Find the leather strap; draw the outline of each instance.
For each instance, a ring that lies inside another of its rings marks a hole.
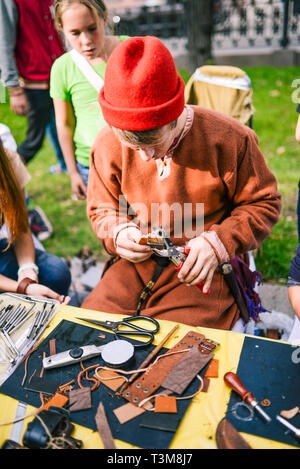
[[[17,291],[18,294],[25,294],[26,292],[27,287],[31,284],[37,284],[37,281],[27,277],[23,279],[22,279],[20,283],[18,284]]]
[[[127,400],[136,405],[144,399],[154,393],[161,385],[175,365],[182,359],[186,352],[181,352],[183,353],[172,354],[161,359],[155,362],[138,378],[128,387],[123,391],[122,396]],[[194,346],[198,346],[200,345],[199,349],[202,350],[205,355],[211,352],[199,344],[205,341],[205,336],[194,331],[190,331],[172,348],[168,350],[168,353],[188,349]]]
[[[160,257],[154,254],[151,257],[157,264],[155,271],[152,278],[151,279],[147,284],[143,290],[140,296],[138,304],[135,315],[140,315],[141,310],[144,303],[150,294],[156,282],[161,274],[163,270],[170,262],[169,258]]]

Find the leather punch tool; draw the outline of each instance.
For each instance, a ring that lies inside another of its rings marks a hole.
[[[175,246],[170,239],[166,236],[166,232],[160,227],[157,229],[154,228],[152,232],[145,236],[141,237],[139,244],[144,245],[150,246],[152,250],[157,256],[169,258],[171,262],[175,265],[175,269],[178,271],[181,269],[190,251],[190,247],[186,246]],[[196,285],[203,293],[203,288],[204,284],[200,282]],[[211,292],[209,291],[203,294],[208,294]]]

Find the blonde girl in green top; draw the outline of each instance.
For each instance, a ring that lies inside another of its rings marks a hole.
[[[111,53],[120,42],[127,37],[106,35],[107,21],[108,15],[106,6],[102,0],[56,0],[54,5],[57,26],[63,33],[65,38],[72,50],[64,54],[55,61],[51,70],[50,93],[54,103],[57,131],[69,175],[71,179],[71,188],[75,198],[86,199],[89,168],[89,158],[91,147],[100,129],[106,124],[103,118],[98,101],[98,94],[104,78],[106,63]]]

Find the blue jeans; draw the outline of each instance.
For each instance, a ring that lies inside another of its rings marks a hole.
[[[68,295],[69,288],[71,283],[71,274],[65,262],[55,255],[36,249],[36,257],[35,262],[39,268],[39,283],[48,287],[61,295]],[[0,274],[17,281],[17,272],[19,267],[14,249],[11,245],[7,251],[3,252],[7,245],[7,239],[2,239],[0,242]]]
[[[78,171],[82,178],[86,186],[88,185],[89,167],[87,167],[83,165],[79,162],[77,160],[77,167]]]
[[[66,172],[67,169],[66,166],[62,151],[60,146],[57,133],[55,117],[54,108],[52,108],[49,120],[46,127],[45,132],[46,130],[46,135],[52,146],[54,150],[56,156],[61,167],[62,171]]]
[[[24,89],[28,101],[29,109],[27,115],[27,125],[26,138],[18,147],[18,152],[22,157],[26,164],[35,156],[42,146],[46,131],[51,144],[53,146],[57,159],[64,171],[66,168],[62,152],[59,143],[56,129],[54,108],[53,103],[48,90],[30,89]]]

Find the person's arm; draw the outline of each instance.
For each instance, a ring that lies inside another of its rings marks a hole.
[[[300,319],[300,243],[299,243],[296,251],[296,255],[292,258],[288,275],[288,280],[287,284],[288,290],[288,296],[291,304],[298,318]]]
[[[0,59],[1,81],[8,89],[10,97],[10,105],[13,112],[20,115],[25,115],[28,110],[28,102],[23,90],[19,85],[19,74],[14,55],[14,51],[16,44],[17,25],[19,19],[19,15],[17,6],[13,0],[0,0]]]
[[[39,283],[38,274],[38,268],[35,263],[35,249],[31,232],[29,229],[28,231],[20,236],[15,241],[13,245],[20,270],[18,273],[18,280],[16,281],[10,279],[2,275],[0,277],[0,290],[16,292],[21,281],[26,278],[30,278],[36,282],[27,286],[26,290],[26,294],[46,298],[51,298],[61,302],[68,303],[71,298],[60,295],[51,289]]]
[[[300,283],[299,285],[295,285],[291,286],[288,287],[288,295],[291,305],[295,312],[295,313],[300,321]]]
[[[80,199],[85,199],[87,189],[78,171],[76,163],[73,138],[75,126],[75,119],[72,104],[70,101],[63,101],[54,98],[53,100],[55,111],[56,124],[59,142],[62,150],[69,175],[70,175],[72,192]]]
[[[38,281],[38,276],[35,270],[31,265],[35,266],[35,249],[31,232],[29,228],[28,231],[20,236],[15,241],[13,245],[14,249],[17,259],[19,267],[20,269],[23,266],[28,266],[28,268],[22,270],[18,277],[19,283],[23,278],[28,277],[34,280]]]

